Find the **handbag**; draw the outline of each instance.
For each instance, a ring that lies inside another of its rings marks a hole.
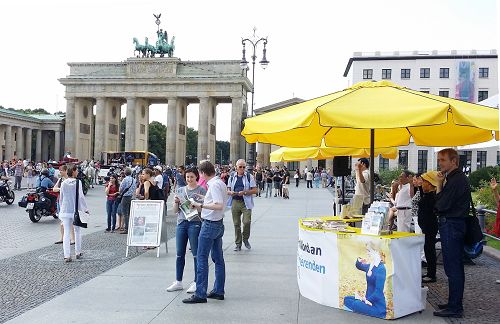
[[[123,194],[129,190],[133,184],[133,179],[130,185],[127,189],[122,192],[119,192],[118,195],[116,195],[115,201],[119,204],[120,204],[123,197]]]
[[[83,228],[87,228],[87,223],[83,223],[80,218],[78,207],[79,201],[79,186],[80,180],[77,179],[76,189],[76,193],[75,208],[73,225],[76,226],[78,226]]]
[[[481,230],[472,199],[472,197],[470,201],[473,215],[465,218],[465,223],[464,248],[464,252],[468,257],[472,259],[476,258],[482,254],[483,248],[483,234]]]

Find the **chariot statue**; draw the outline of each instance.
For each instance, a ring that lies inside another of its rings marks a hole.
[[[138,57],[155,57],[157,53],[160,57],[164,57],[166,53],[169,58],[173,56],[175,48],[174,41],[175,43],[175,36],[172,37],[170,43],[168,41],[168,35],[167,31],[159,28],[161,14],[153,14],[156,19],[155,23],[156,23],[158,27],[157,34],[157,40],[155,45],[149,44],[148,37],[145,37],[145,42],[141,45],[136,37],[133,38],[133,42],[135,46],[134,56]]]

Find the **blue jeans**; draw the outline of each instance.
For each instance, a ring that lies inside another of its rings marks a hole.
[[[224,232],[224,226],[222,220],[214,222],[205,220],[202,225],[198,240],[197,263],[197,277],[196,291],[195,295],[200,298],[207,298],[208,278],[208,273],[209,269],[208,264],[208,256],[210,252],[213,261],[215,265],[215,279],[213,292],[220,295],[224,295],[225,275],[225,264],[223,256],[222,243],[222,239]]]
[[[442,250],[444,270],[448,278],[449,291],[448,304],[448,309],[455,312],[459,312],[463,311],[463,298],[465,277],[463,264],[464,242],[464,238],[466,226],[464,218],[451,218],[439,217],[439,227]]]
[[[183,274],[185,263],[185,257],[188,239],[190,244],[192,254],[194,258],[194,269],[195,277],[194,281],[196,282],[197,265],[197,260],[198,238],[201,228],[201,221],[189,221],[185,220],[177,225],[176,232],[176,280],[181,282],[183,278]]]
[[[118,204],[116,200],[108,200],[106,201],[107,221],[107,229],[115,230],[116,218],[116,213],[118,205]]]
[[[269,194],[269,197],[273,196],[272,195],[272,189],[273,183],[266,183],[266,198],[267,198]]]

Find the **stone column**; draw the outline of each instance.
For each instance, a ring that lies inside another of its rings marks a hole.
[[[136,120],[135,116],[136,112],[136,98],[127,98],[127,107],[126,120],[125,143],[125,150],[127,151],[134,150],[135,146],[135,139],[137,131],[136,130]]]
[[[96,110],[95,127],[94,150],[94,160],[100,160],[101,152],[105,151],[105,134],[106,122],[105,117],[106,113],[105,109],[106,99],[101,97],[96,99]]]
[[[23,128],[21,127],[17,127],[16,134],[16,155],[18,159],[24,159],[24,145],[23,132]]]
[[[176,152],[175,157],[176,155],[175,165],[184,165],[186,160],[186,147],[187,115],[187,106],[188,104],[186,100],[177,97],[177,122],[176,129],[178,130],[176,134]]]
[[[35,130],[36,136],[36,153],[35,151],[36,162],[40,162],[42,159],[42,132],[40,129],[36,129],[38,130]]]
[[[216,151],[216,111],[217,103],[214,98],[210,98],[208,106],[209,114],[207,122],[208,122],[208,153],[206,154],[210,156],[210,162],[215,164],[217,152]]]
[[[65,149],[64,147],[65,152],[71,152],[72,155],[76,154],[76,137],[79,132],[79,126],[76,122],[75,107],[75,99],[71,97],[70,98],[66,98],[67,102],[65,120]],[[39,129],[35,132],[38,134],[37,141],[40,136]],[[37,162],[40,160],[38,155],[36,155]]]
[[[177,98],[169,98],[168,101],[167,120],[166,143],[166,152],[165,163],[171,166],[176,164],[176,147],[177,131],[178,133],[177,127],[178,123],[177,118]]]
[[[14,154],[13,153],[12,146],[13,148],[12,130],[12,126],[10,125],[5,125],[5,133],[6,131],[5,140],[5,160],[9,160],[10,161],[13,157]]]
[[[206,159],[208,154],[209,154],[208,147],[209,126],[208,123],[210,109],[209,104],[209,97],[203,97],[199,99],[199,115],[198,138],[198,144],[197,159],[198,165],[201,161]]]
[[[47,161],[49,158],[49,152],[48,148],[49,146],[50,138],[46,131],[41,130],[41,137],[42,143],[41,150],[42,154],[41,158],[43,161]]]
[[[326,159],[325,167],[327,170],[330,169],[330,172],[333,172],[333,160],[331,157],[330,159]],[[332,175],[334,174],[329,174]]]
[[[57,161],[59,161],[61,158],[61,154],[60,150],[61,144],[61,131],[55,131],[54,144],[54,155],[53,159]]]
[[[263,144],[263,166],[269,166],[271,165],[270,160],[271,148],[271,144]]]
[[[26,129],[25,148],[25,158],[29,161],[33,160],[32,159],[32,129],[28,128],[29,129]]]
[[[3,151],[2,147],[4,142],[4,126],[2,125],[0,125],[0,162],[1,164],[4,160]]]
[[[238,97],[236,98],[232,98],[231,126],[230,141],[230,160],[234,165],[239,158],[246,158],[240,155],[241,128],[241,121],[243,106],[243,97]]]

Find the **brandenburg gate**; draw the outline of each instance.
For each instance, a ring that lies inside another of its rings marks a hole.
[[[198,150],[198,161],[208,158],[215,162],[216,124],[217,104],[222,103],[231,103],[230,159],[234,162],[238,159],[245,157],[245,142],[241,135],[242,121],[247,116],[247,92],[251,91],[251,83],[246,74],[246,70],[241,70],[239,61],[182,61],[178,58],[170,57],[134,57],[122,62],[96,63],[68,63],[71,74],[58,80],[65,86],[66,110],[65,139],[64,147],[66,152],[71,152],[72,156],[81,159],[100,159],[100,153],[104,151],[120,151],[120,113],[122,104],[126,104],[125,151],[135,150],[142,151],[148,150],[149,105],[163,103],[168,104],[167,112],[166,157],[159,157],[170,165],[184,165],[186,153],[187,104],[199,102]],[[94,122],[93,106],[96,111]],[[95,126],[95,135],[91,132]]]

